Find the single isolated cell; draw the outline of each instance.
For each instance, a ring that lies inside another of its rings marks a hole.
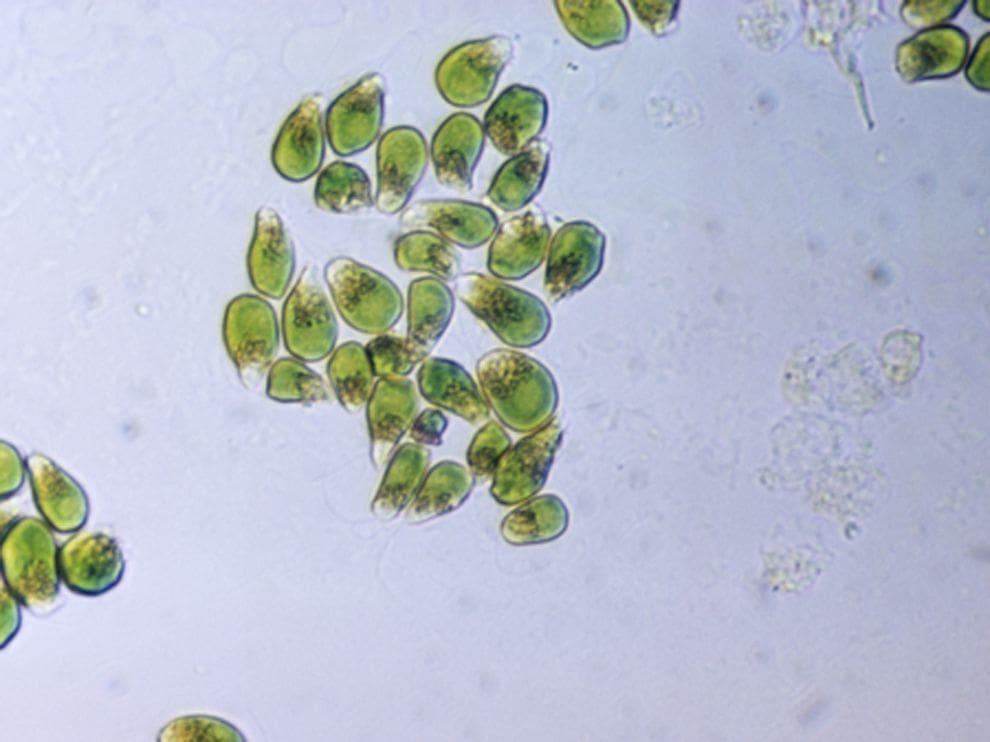
[[[395,375],[406,375],[411,371],[413,364],[413,353],[407,338],[391,333],[385,333],[372,338],[365,344],[365,349],[371,364],[372,371],[376,376]]]
[[[629,5],[633,15],[640,24],[655,35],[660,36],[673,30],[680,3],[679,0],[629,0]]]
[[[74,535],[59,548],[57,559],[59,573],[66,586],[72,591],[88,595],[98,595],[106,592],[118,584],[122,577],[125,565],[123,554],[116,539],[106,532],[92,532],[84,531]]]
[[[965,71],[966,80],[976,89],[985,92],[990,90],[990,33],[986,33],[978,39],[974,47]]]
[[[542,188],[549,165],[549,147],[543,141],[533,140],[520,153],[511,157],[501,165],[492,180],[487,193],[488,198],[498,207],[504,211],[516,211],[532,201]]]
[[[204,715],[187,715],[171,720],[159,731],[157,742],[245,742],[245,737],[236,727],[229,722],[214,716]]]
[[[403,443],[396,448],[387,465],[371,505],[373,513],[381,519],[386,520],[395,517],[411,500],[423,481],[430,461],[430,452],[425,446],[415,443]]]
[[[358,165],[340,160],[335,160],[326,166],[320,173],[315,183],[314,198],[316,205],[323,209],[337,213],[353,213],[369,207],[371,203],[371,187],[369,175]]]
[[[953,76],[961,70],[966,60],[969,44],[968,36],[963,30],[951,25],[942,25],[923,30],[903,41],[898,45],[896,55],[896,69],[903,80],[910,83]]]
[[[905,23],[914,28],[920,29],[943,23],[953,19],[965,4],[966,0],[902,0],[900,14]]]
[[[306,267],[285,301],[282,311],[282,326],[284,341],[287,349],[291,354],[304,361],[318,361],[328,357],[336,341],[338,329],[330,298],[326,290],[321,284],[315,269]]]
[[[406,510],[406,520],[411,523],[421,523],[449,512],[457,508],[466,500],[473,486],[473,479],[470,473],[462,463],[451,461],[442,461],[433,466],[429,471],[423,483]]]
[[[454,360],[434,357],[430,357],[423,362],[418,371],[417,378],[420,393],[426,401],[463,418],[472,423],[487,415],[487,406],[474,380],[466,369]]]
[[[990,0],[973,0],[972,6],[974,14],[983,20],[990,21]]]
[[[484,127],[488,137],[497,150],[506,155],[513,155],[518,153],[543,131],[548,116],[548,103],[545,95],[536,88],[515,84],[504,89],[489,107],[484,116]]]
[[[0,563],[6,584],[18,601],[35,611],[44,612],[52,607],[58,592],[58,580],[56,562],[56,544],[47,525],[37,518],[27,517],[17,520],[6,529],[0,549]]]
[[[24,469],[20,454],[14,446],[6,441],[0,440],[0,499],[8,497],[18,491],[24,482]]]
[[[408,343],[412,359],[417,362],[426,357],[433,349],[449,325],[453,315],[455,303],[451,290],[441,281],[433,277],[423,277],[411,281],[407,290],[408,320]]]
[[[556,454],[562,442],[563,432],[558,420],[554,418],[544,428],[521,438],[498,459],[491,487],[491,492],[494,498],[504,504],[516,504],[536,494],[546,482]]]
[[[41,454],[32,454],[26,461],[29,479],[35,505],[42,516],[54,530],[61,532],[70,532],[79,529],[85,522],[88,516],[88,499],[82,487],[63,469],[48,457]]]
[[[402,220],[405,225],[411,227],[429,227],[453,242],[464,247],[477,247],[491,238],[497,226],[497,220],[493,211],[482,204],[463,200],[427,200],[416,202],[403,212]]]
[[[431,142],[431,153],[435,175],[441,185],[453,187],[465,191],[471,190],[474,171],[483,149],[485,135],[481,122],[473,115],[458,111],[445,119],[438,127]]]
[[[503,36],[492,36],[462,43],[448,51],[441,59],[435,71],[435,80],[438,91],[445,100],[453,106],[470,107],[484,102],[490,97],[504,68],[511,58],[512,50],[511,42]]]
[[[531,498],[509,512],[502,521],[500,529],[501,534],[508,543],[515,545],[530,545],[544,543],[554,540],[564,533],[568,525],[569,520],[567,508],[558,496],[551,494],[545,494]]]
[[[428,159],[427,145],[424,136],[415,128],[408,126],[399,126],[387,130],[378,141],[376,157],[378,186],[376,198],[376,207],[383,213],[394,214],[404,207],[411,197],[425,170]]]
[[[467,463],[475,478],[488,479],[493,475],[498,461],[511,445],[511,438],[498,422],[493,420],[486,423],[476,431],[469,444],[466,454]]]
[[[448,419],[441,410],[429,408],[420,412],[413,424],[411,431],[411,437],[417,442],[425,445],[436,446],[441,445],[442,437],[448,426]]]
[[[255,290],[274,299],[280,299],[287,289],[294,269],[294,246],[279,215],[271,208],[263,207],[256,212],[253,233],[247,256],[249,278]]]
[[[457,292],[459,297],[474,315],[480,320],[505,344],[516,347],[530,347],[542,341],[549,332],[551,320],[548,308],[538,296],[497,279],[477,273],[463,275],[457,282]]]
[[[266,395],[272,400],[283,403],[301,403],[307,406],[316,402],[329,400],[329,392],[324,378],[305,364],[294,358],[280,358],[273,363],[269,370],[266,386]]]
[[[319,96],[311,95],[306,97],[290,113],[283,122],[277,134],[272,147],[272,163],[277,172],[289,181],[302,181],[314,175],[322,164],[324,149],[324,139],[320,118],[323,101]]]
[[[349,341],[337,347],[327,364],[327,375],[338,399],[347,411],[355,411],[363,406],[370,396],[373,382],[373,374],[371,364],[365,349],[359,342]]]
[[[278,321],[274,310],[268,302],[257,296],[249,294],[242,294],[231,300],[226,307],[223,323],[223,334],[225,346],[228,354],[238,369],[243,383],[250,385],[263,376],[268,366],[273,360],[279,345]]]
[[[4,648],[13,638],[17,633],[20,627],[20,606],[4,584],[0,580],[0,649]]]
[[[550,236],[550,230],[542,211],[535,207],[531,207],[524,212],[513,216],[502,222],[488,249],[487,264],[489,271],[497,277],[510,280],[523,278],[536,269],[542,262],[546,254]]]
[[[342,256],[329,263],[326,270],[326,277],[335,303],[341,316],[348,325],[361,332],[372,334],[382,333],[394,325],[402,314],[402,296],[397,286],[384,274],[366,265]]]
[[[606,239],[604,234],[593,224],[583,221],[567,222],[555,231],[551,239],[548,254],[544,282],[544,289],[553,303],[566,297],[590,283],[599,273],[603,264]]]
[[[389,452],[411,425],[417,412],[418,399],[414,382],[399,376],[387,376],[378,379],[375,383],[367,406],[367,422],[372,445],[372,456],[375,463],[380,465],[385,461]]]
[[[890,382],[897,385],[903,385],[911,381],[918,374],[923,362],[923,336],[919,333],[905,329],[897,329],[889,332],[883,337],[878,353],[885,377]]]
[[[511,429],[522,432],[530,432],[541,428],[556,411],[558,400],[557,384],[548,368],[534,358],[520,352],[506,349],[496,349],[482,356],[477,365],[477,375],[482,393],[500,420]]]
[[[564,28],[577,40],[589,48],[596,49],[622,42],[627,38],[629,27],[629,20],[625,9],[619,0],[555,0],[555,7]]]
[[[384,104],[384,79],[374,72],[362,77],[336,97],[327,108],[326,124],[329,143],[334,152],[341,156],[351,155],[370,146],[377,136],[382,125]]]
[[[428,272],[443,280],[451,280],[459,269],[459,258],[452,242],[430,231],[424,230],[415,230],[402,235],[394,242],[394,257],[396,263],[402,270]]]

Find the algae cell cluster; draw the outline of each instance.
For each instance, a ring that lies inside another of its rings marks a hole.
[[[964,77],[975,90],[990,92],[990,32],[985,32],[971,45],[968,33],[954,22],[967,4],[966,0],[903,0],[899,11],[904,23],[917,31],[897,46],[895,64],[898,73],[905,82],[914,83],[952,77],[964,70]],[[973,15],[984,21],[990,21],[990,3],[985,0],[971,0]]]

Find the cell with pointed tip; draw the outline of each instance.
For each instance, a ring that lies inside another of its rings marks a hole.
[[[326,276],[333,299],[343,320],[354,329],[371,334],[379,334],[393,326],[402,314],[402,297],[397,286],[384,274],[366,265],[342,256],[327,265]]]
[[[491,492],[494,498],[505,505],[518,503],[537,493],[545,484],[557,452],[562,442],[563,432],[558,420],[553,418],[544,428],[520,438],[499,459],[492,479]]]
[[[4,649],[17,633],[20,627],[20,607],[17,601],[0,579],[0,649]]]
[[[248,249],[247,258],[249,278],[255,290],[274,299],[280,299],[287,289],[294,269],[294,246],[279,215],[272,208],[264,207],[257,211],[252,239]]]
[[[283,177],[292,181],[301,181],[307,179],[316,173],[322,163],[324,150],[324,139],[320,118],[323,101],[319,96],[312,95],[306,97],[291,111],[282,124],[273,142],[271,155],[274,168]]]
[[[24,481],[24,468],[20,454],[14,446],[6,441],[0,440],[0,499],[9,497],[19,490]]]
[[[378,141],[376,159],[378,188],[375,203],[379,211],[388,214],[396,213],[408,203],[425,170],[428,160],[427,143],[422,134],[414,127],[406,126],[398,126],[387,130]]]
[[[424,230],[415,230],[402,235],[394,242],[394,257],[397,265],[404,270],[428,272],[441,279],[448,280],[452,279],[459,269],[459,259],[454,245],[448,240],[430,231]]]
[[[383,333],[372,338],[366,343],[365,348],[373,373],[378,376],[393,375],[391,374],[406,375],[411,371],[413,364],[413,353],[408,338],[391,333]]]
[[[490,97],[505,66],[511,58],[512,48],[510,40],[500,35],[463,42],[450,50],[440,59],[435,72],[435,81],[439,94],[450,104],[462,107],[471,107],[484,102]]]
[[[579,42],[592,49],[597,49],[622,42],[626,39],[629,29],[629,19],[625,9],[619,0],[555,0],[555,6],[560,20],[566,31]]]
[[[426,401],[440,408],[459,416],[472,423],[487,415],[487,405],[470,373],[460,364],[450,359],[430,357],[423,362],[417,373],[417,377],[420,393]]]
[[[502,222],[488,249],[487,263],[488,269],[496,277],[510,280],[523,278],[528,275],[541,264],[546,254],[551,232],[542,211],[535,207],[531,207],[522,213],[510,217]]]
[[[504,211],[515,211],[529,203],[541,190],[546,176],[549,163],[549,148],[543,141],[532,141],[519,153],[511,157],[501,165],[492,180],[487,193],[488,198],[498,207]]]
[[[984,92],[990,91],[990,33],[986,33],[979,38],[975,44],[966,67],[965,74],[967,81],[977,90]],[[990,4],[988,4],[988,12],[990,12]]]
[[[473,486],[473,478],[464,465],[454,461],[441,461],[433,466],[428,472],[424,481],[406,510],[406,520],[413,524],[421,523],[447,513],[457,508],[466,500]]]
[[[327,357],[335,344],[338,331],[337,324],[330,298],[313,268],[309,267],[305,269],[286,299],[282,311],[282,329],[285,346],[291,354],[304,361],[318,361]]]
[[[379,74],[371,73],[362,77],[335,98],[328,107],[326,115],[326,124],[328,140],[333,151],[341,156],[354,154],[370,146],[378,135],[383,120],[384,98],[384,80]]]
[[[169,721],[159,732],[156,742],[245,742],[245,737],[234,725],[223,719],[208,715],[185,715]]]
[[[433,349],[449,325],[453,315],[455,304],[453,294],[444,283],[434,277],[423,277],[411,281],[407,289],[408,323],[407,333],[408,345],[412,358],[416,363],[426,357]]]
[[[495,278],[476,273],[466,275],[457,280],[457,294],[472,313],[481,321],[505,344],[516,347],[530,347],[542,341],[549,332],[551,321],[549,310],[542,300],[534,294]]]
[[[254,294],[242,294],[231,300],[226,307],[223,323],[223,331],[224,343],[228,354],[237,368],[244,383],[250,385],[264,376],[265,372],[275,357],[279,342],[278,321],[274,310],[268,302]]]
[[[505,349],[496,349],[485,354],[477,363],[477,375],[479,386],[485,398],[500,420],[511,429],[522,432],[530,432],[541,428],[550,418],[556,410],[558,402],[557,385],[549,369],[533,357],[517,351]]]
[[[60,466],[47,456],[40,454],[32,454],[25,461],[34,502],[39,512],[52,529],[63,533],[77,530],[84,524],[88,516],[88,499],[82,487]]]
[[[568,511],[560,498],[551,493],[534,497],[524,502],[509,512],[504,518],[500,527],[501,536],[509,543],[515,545],[529,545],[543,543],[556,539],[566,531],[569,520]]]
[[[314,198],[316,205],[322,209],[338,213],[353,213],[369,207],[371,203],[371,186],[369,176],[359,165],[341,160],[335,160],[322,169],[315,183]]]
[[[467,463],[475,477],[488,480],[494,473],[498,461],[511,445],[511,438],[498,422],[491,420],[478,429],[470,441],[466,454]]]
[[[583,288],[595,278],[602,268],[606,241],[605,235],[592,223],[581,221],[565,223],[554,232],[549,246],[544,279],[544,288],[551,301],[555,302]]]
[[[83,531],[74,535],[59,547],[57,558],[58,571],[65,585],[72,591],[88,595],[98,595],[106,592],[118,584],[123,576],[125,561],[117,540],[107,532],[95,532]]]
[[[273,363],[269,370],[266,386],[266,395],[272,400],[283,403],[301,403],[306,406],[329,399],[329,393],[326,382],[322,376],[295,358],[280,358]]]
[[[990,0],[973,0],[972,7],[974,13],[981,19],[985,21],[990,21]]]
[[[327,375],[338,399],[347,411],[354,411],[361,408],[369,399],[373,382],[373,373],[370,361],[363,345],[353,340],[339,345],[327,363]]]
[[[900,14],[906,24],[916,29],[921,29],[946,22],[954,18],[965,4],[966,0],[902,0]]]
[[[383,520],[393,518],[410,502],[424,480],[430,460],[429,450],[424,446],[417,443],[403,443],[398,446],[389,460],[371,505],[373,513]]]
[[[429,408],[421,411],[413,423],[410,434],[414,441],[427,445],[436,446],[442,444],[442,437],[448,425],[448,419],[441,410],[433,408]]]
[[[497,220],[493,211],[484,205],[468,201],[453,199],[419,201],[413,204],[403,212],[402,220],[405,225],[412,227],[429,227],[453,242],[464,247],[476,247],[484,243],[493,235],[497,225]]]
[[[655,35],[659,36],[671,31],[675,23],[680,4],[680,0],[629,0],[629,5],[635,19],[645,28]]]
[[[411,380],[397,376],[380,377],[375,383],[367,407],[367,422],[372,445],[372,457],[376,464],[382,464],[386,459],[388,454],[401,437],[410,427],[415,417],[418,406],[418,398],[415,385]]]
[[[443,121],[438,127],[431,141],[431,154],[435,176],[441,185],[453,187],[465,191],[470,190],[475,169],[482,153],[485,136],[484,129],[480,121],[473,115],[463,112],[456,112]]]
[[[5,529],[0,550],[0,566],[7,586],[20,603],[36,611],[44,612],[53,606],[58,593],[58,580],[56,564],[56,545],[48,526],[38,518],[26,517],[16,520]]]
[[[547,119],[548,107],[546,96],[536,88],[515,84],[504,89],[488,108],[484,116],[484,128],[489,139],[498,151],[507,155],[514,155],[521,151],[543,131]]]
[[[909,83],[951,77],[960,71],[966,62],[969,45],[969,39],[966,33],[959,28],[951,25],[942,25],[920,31],[899,44],[896,53],[896,70],[904,81]]]

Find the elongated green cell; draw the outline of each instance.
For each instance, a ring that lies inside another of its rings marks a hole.
[[[480,121],[473,115],[458,111],[445,119],[436,130],[431,142],[431,153],[435,175],[442,185],[453,187],[466,191],[471,189],[474,171],[482,152],[484,141],[484,130]]]
[[[943,23],[954,18],[967,0],[902,0],[900,14],[905,23],[914,28],[920,29]]]
[[[423,481],[430,461],[430,453],[426,447],[417,443],[403,443],[396,448],[387,465],[378,488],[372,502],[372,510],[380,519],[389,519],[395,517],[411,500]]]
[[[459,269],[459,260],[456,250],[450,241],[432,232],[425,230],[415,230],[399,236],[394,245],[394,256],[397,265],[404,270],[429,272],[441,279],[450,280]]]
[[[493,234],[497,226],[497,220],[492,210],[485,206],[474,202],[459,200],[430,200],[415,203],[404,212],[402,219],[406,225],[416,227],[430,227],[448,239],[464,247],[476,247],[487,241]]]
[[[503,538],[509,543],[515,545],[528,545],[548,542],[563,534],[568,524],[568,512],[562,500],[555,495],[547,494],[531,498],[509,512],[502,521],[500,529]]]
[[[367,148],[377,136],[383,119],[384,97],[384,80],[379,74],[371,73],[361,78],[332,101],[327,110],[326,123],[329,142],[333,150],[340,156],[346,156]]]
[[[83,531],[74,535],[59,548],[57,559],[59,573],[66,586],[75,592],[91,595],[102,594],[117,585],[122,577],[125,564],[123,554],[116,539],[108,533]]]
[[[20,627],[20,609],[19,605],[4,583],[0,580],[0,649],[4,648],[17,633]]]
[[[425,445],[436,446],[442,444],[442,437],[448,425],[447,417],[442,411],[432,408],[422,410],[413,423],[410,433],[414,440]]]
[[[542,341],[549,331],[551,323],[549,311],[543,301],[535,295],[497,279],[480,274],[468,274],[458,281],[458,295],[472,313],[486,325],[502,342],[515,347],[529,347]]]
[[[281,298],[288,287],[294,268],[294,247],[279,215],[272,209],[265,207],[258,210],[255,217],[254,231],[247,255],[249,277],[252,285],[257,291],[276,299]]]
[[[299,360],[292,358],[280,358],[273,363],[269,370],[266,386],[266,395],[275,401],[286,403],[301,403],[306,405],[330,399],[325,379]]]
[[[923,30],[903,41],[898,45],[896,55],[896,68],[902,79],[907,82],[913,82],[950,77],[961,70],[966,60],[969,43],[968,36],[959,28],[949,25],[944,25]]]
[[[206,715],[187,715],[170,720],[159,732],[157,742],[245,742],[245,737],[233,724],[217,717]]]
[[[372,368],[365,347],[353,340],[339,345],[332,355],[327,365],[327,375],[338,399],[347,411],[355,411],[364,405],[370,396],[373,382]]]
[[[531,141],[541,133],[546,123],[548,106],[546,98],[543,93],[535,88],[517,84],[505,88],[494,101],[484,115],[484,125],[486,133],[494,146],[503,154],[512,155],[517,154]]]
[[[675,20],[680,4],[679,0],[629,0],[629,5],[633,15],[640,24],[655,35],[661,35],[670,30]]]
[[[333,260],[327,267],[326,275],[334,301],[344,321],[356,330],[371,334],[383,333],[397,322],[402,312],[402,297],[396,285],[384,274],[362,263],[344,257]]]
[[[279,342],[278,322],[275,312],[269,303],[260,297],[249,294],[242,294],[230,301],[226,307],[223,324],[224,341],[228,354],[238,369],[244,383],[251,383],[255,377],[260,378],[274,358]]]
[[[973,87],[981,91],[990,91],[990,32],[980,37],[974,47],[965,71],[966,78]]]
[[[383,463],[393,446],[411,425],[416,414],[418,403],[415,384],[408,379],[398,376],[380,377],[375,383],[367,406],[367,421],[372,444],[373,460],[377,463]]]
[[[322,163],[324,148],[324,141],[320,118],[323,102],[319,96],[306,96],[286,118],[279,129],[272,147],[272,160],[274,168],[283,177],[292,181],[302,181],[316,173]]]
[[[353,213],[371,205],[371,184],[367,173],[358,165],[340,160],[335,160],[322,169],[316,181],[314,191],[314,199],[317,206],[323,209],[338,213]]]
[[[424,137],[417,129],[407,126],[392,127],[383,134],[378,143],[376,156],[378,187],[376,198],[376,206],[379,211],[388,214],[396,213],[405,206],[422,177],[428,160],[427,144]]]
[[[329,296],[319,281],[315,270],[308,266],[303,272],[286,299],[282,312],[283,335],[286,347],[291,354],[305,361],[317,361],[327,357],[333,348],[337,335],[337,323]]]
[[[558,399],[557,385],[549,369],[533,357],[520,352],[506,349],[498,349],[486,353],[477,363],[477,373],[480,389],[500,420],[514,431],[530,432],[543,426],[556,410]]]
[[[6,529],[0,549],[0,566],[9,589],[20,602],[30,608],[42,611],[51,607],[57,595],[58,583],[56,564],[56,545],[47,525],[37,518],[27,517],[18,520]]]
[[[469,444],[466,454],[467,463],[475,477],[486,479],[493,475],[498,461],[511,445],[510,437],[498,422],[493,420],[486,423],[476,431]]]
[[[489,271],[497,277],[507,279],[518,279],[527,276],[540,265],[545,257],[550,236],[550,229],[546,222],[543,212],[536,208],[531,208],[520,214],[515,215],[502,222],[489,247],[487,262]]]
[[[480,104],[490,97],[501,73],[511,56],[511,43],[506,37],[493,36],[467,41],[449,50],[438,63],[435,73],[435,82],[441,96],[449,103],[456,106],[468,107]]]
[[[24,469],[20,455],[16,448],[6,441],[0,440],[0,499],[8,497],[20,489],[24,480]]]
[[[599,274],[603,263],[606,240],[604,234],[593,224],[582,221],[565,223],[553,234],[549,247],[544,282],[544,287],[551,301],[555,302],[584,287]]]
[[[487,406],[474,380],[466,369],[458,363],[450,359],[430,357],[423,362],[418,371],[417,377],[420,393],[428,402],[463,418],[469,422],[475,422],[487,414]]]
[[[371,338],[365,347],[374,374],[380,376],[395,374],[406,375],[411,371],[413,364],[413,351],[407,338],[391,333],[385,333]]]
[[[453,461],[442,461],[433,466],[428,472],[424,481],[406,511],[406,520],[411,523],[421,523],[449,512],[457,508],[465,501],[473,486],[473,478],[464,465]]]
[[[29,479],[34,501],[39,512],[54,530],[61,532],[75,531],[85,523],[88,515],[88,499],[82,487],[61,467],[48,457],[41,454],[32,454],[26,461]]]
[[[532,141],[520,153],[509,158],[498,170],[492,180],[487,195],[494,204],[504,211],[515,211],[529,203],[541,189],[545,179],[549,163],[549,148],[543,141]]]
[[[493,497],[504,504],[516,504],[533,495],[543,487],[548,477],[556,454],[562,442],[563,433],[558,421],[554,419],[543,428],[520,439],[499,458],[494,474],[491,489]]]
[[[990,21],[990,0],[973,0],[972,8],[974,13],[983,20]]]
[[[408,321],[407,337],[412,358],[417,362],[426,357],[432,350],[449,325],[453,315],[455,304],[453,294],[445,284],[433,277],[423,277],[411,281],[407,289]]]
[[[628,15],[619,0],[555,0],[555,6],[559,17],[565,29],[579,42],[593,49],[623,42],[628,35],[629,25]]]

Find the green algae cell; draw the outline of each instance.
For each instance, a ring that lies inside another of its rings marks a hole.
[[[385,333],[374,337],[366,343],[365,350],[370,361],[373,373],[378,376],[394,374],[405,375],[411,371],[413,364],[413,356],[408,339],[404,337],[390,333]]]
[[[493,475],[498,461],[511,445],[511,439],[499,423],[493,420],[486,423],[476,431],[469,444],[466,454],[467,463],[475,477],[486,479]]]
[[[35,505],[42,516],[54,530],[61,532],[70,532],[79,529],[86,521],[88,514],[88,499],[82,487],[62,468],[48,457],[41,454],[32,454],[26,461],[29,479]]]
[[[334,301],[341,316],[348,325],[364,333],[379,334],[393,326],[402,314],[402,296],[397,286],[384,274],[362,263],[343,257],[334,260],[327,266],[326,275]]]
[[[4,648],[13,638],[17,633],[20,627],[20,607],[13,595],[8,590],[5,584],[0,579],[0,649]]]
[[[532,357],[514,350],[498,349],[483,355],[477,365],[477,375],[480,388],[484,396],[500,420],[511,429],[522,432],[530,432],[542,427],[550,418],[557,408],[558,398],[557,384],[548,368]]]
[[[513,156],[503,163],[494,176],[487,192],[487,196],[496,206],[505,211],[515,211],[529,203],[538,193],[542,187],[546,176],[549,163],[549,147],[542,141],[532,141],[518,154]]]
[[[266,386],[266,395],[274,401],[285,403],[300,403],[307,405],[329,399],[329,393],[324,378],[305,364],[293,358],[280,358],[273,363],[269,370]]]
[[[504,504],[513,504],[521,502],[538,492],[546,482],[556,454],[562,442],[563,433],[558,421],[554,418],[542,429],[521,438],[498,459],[491,486],[491,492],[494,498]]]
[[[626,39],[629,29],[629,19],[624,7],[619,0],[555,0],[555,6],[559,17],[566,31],[581,43],[590,48],[595,49],[622,42]]]
[[[347,411],[355,411],[364,405],[370,396],[373,382],[373,374],[372,367],[364,346],[354,341],[349,341],[337,347],[327,364],[327,375],[338,399]]]
[[[90,595],[98,595],[104,593],[117,585],[122,577],[125,564],[123,554],[116,539],[106,532],[88,532],[84,531],[76,534],[67,540],[58,550],[57,563],[59,573],[63,581],[69,589],[75,592]]]
[[[466,369],[454,360],[444,358],[430,357],[423,362],[417,373],[417,381],[421,395],[427,402],[461,417],[469,422],[474,422],[487,415],[487,406],[474,380]]]
[[[223,333],[225,346],[229,356],[237,367],[243,381],[248,384],[255,375],[261,376],[273,360],[277,350],[279,341],[278,321],[274,310],[268,302],[257,296],[249,294],[242,294],[231,300],[226,307],[223,323]]]
[[[291,181],[302,181],[314,175],[322,164],[324,149],[324,138],[320,119],[322,100],[319,96],[307,96],[288,115],[279,129],[272,147],[272,163],[277,172],[283,177]]]
[[[467,41],[449,50],[441,59],[435,71],[435,83],[440,94],[451,106],[470,107],[482,103],[490,97],[501,73],[511,56],[511,43],[506,37],[492,36],[486,38]]]
[[[265,207],[258,210],[255,216],[255,225],[247,256],[249,279],[255,290],[274,299],[280,299],[287,289],[294,269],[294,247],[281,219],[273,209]]]
[[[425,477],[430,459],[430,453],[426,447],[417,443],[403,443],[396,448],[387,465],[371,505],[373,513],[383,520],[395,517],[411,500]]]
[[[427,145],[424,137],[417,129],[407,126],[392,127],[383,134],[378,143],[376,157],[378,187],[375,204],[379,211],[388,214],[396,213],[405,206],[422,177],[428,161]]]
[[[568,525],[568,511],[560,498],[551,493],[534,497],[524,502],[509,512],[502,521],[500,528],[501,535],[509,543],[515,545],[527,545],[544,543],[555,539],[564,533]]]
[[[441,410],[429,408],[420,412],[413,423],[410,434],[414,440],[425,445],[436,446],[442,444],[442,437],[448,426],[448,419]]]
[[[314,191],[314,199],[317,206],[323,209],[337,213],[353,213],[371,205],[371,184],[367,173],[358,165],[340,160],[335,160],[326,166],[320,173],[316,181]]]
[[[965,63],[969,44],[969,39],[965,32],[955,26],[945,25],[923,30],[903,41],[898,45],[896,55],[896,69],[903,80],[908,83],[949,77],[959,72]]]
[[[966,0],[902,0],[900,14],[905,23],[914,28],[919,29],[943,23],[954,18],[965,4]]]
[[[318,361],[328,357],[336,341],[338,329],[330,298],[318,278],[314,269],[306,268],[288,295],[282,310],[282,327],[285,346],[291,354],[305,361]]]
[[[435,175],[440,184],[466,191],[471,189],[474,171],[480,158],[484,143],[484,129],[480,121],[473,115],[461,111],[451,115],[440,124],[431,140],[431,154]]]
[[[980,37],[974,47],[965,71],[966,80],[976,89],[982,91],[990,91],[990,32]],[[986,8],[990,11],[990,2]]]
[[[245,737],[237,728],[228,721],[210,715],[186,715],[170,720],[159,732],[156,742],[245,742]]]
[[[24,469],[19,452],[8,442],[0,440],[0,499],[8,497],[15,493],[22,486],[24,479]]]
[[[453,242],[464,247],[476,247],[484,243],[493,235],[497,225],[497,220],[493,211],[484,205],[469,201],[450,199],[426,200],[415,203],[404,212],[403,220],[407,225],[417,227],[429,227]]]
[[[331,148],[340,156],[351,155],[368,147],[378,135],[383,118],[384,98],[384,81],[380,75],[372,73],[361,78],[332,101],[327,110],[326,123],[328,138]]]
[[[655,35],[659,36],[669,31],[675,21],[680,4],[679,0],[629,0],[629,5],[633,15],[640,24]]]
[[[56,545],[48,526],[37,518],[27,517],[16,521],[6,529],[0,549],[0,566],[9,589],[18,601],[32,609],[43,610],[50,607],[56,598],[58,590],[58,581],[56,563]]]
[[[397,265],[404,270],[428,272],[441,279],[448,280],[452,279],[459,269],[459,260],[456,250],[450,241],[432,232],[425,230],[415,230],[399,236],[394,243],[394,257]]]
[[[410,427],[416,414],[418,401],[415,384],[411,380],[398,376],[380,377],[375,383],[367,406],[367,422],[372,444],[373,459],[377,463],[382,463],[393,446]]]
[[[428,472],[424,481],[406,510],[406,520],[411,523],[421,523],[454,510],[464,502],[473,487],[473,478],[464,465],[453,461],[442,461],[433,466]]]
[[[545,257],[550,237],[550,230],[542,211],[534,207],[520,214],[515,215],[502,222],[488,249],[487,264],[489,271],[497,277],[505,279],[519,279],[528,275],[540,265]]]
[[[541,342],[549,332],[551,321],[549,310],[542,300],[534,294],[497,279],[481,274],[468,274],[458,281],[458,295],[471,312],[480,320],[505,344],[516,347],[529,347]]]
[[[450,289],[441,281],[433,277],[423,277],[411,281],[407,290],[408,322],[407,337],[412,358],[417,362],[429,354],[449,325],[454,311],[454,298]]]
[[[541,133],[546,123],[548,107],[546,98],[542,92],[534,88],[517,84],[505,88],[487,110],[484,116],[484,128],[493,145],[503,154],[512,155],[519,153],[531,141]]]
[[[565,223],[553,234],[548,252],[544,281],[545,290],[553,303],[584,287],[597,276],[602,267],[606,240],[604,235],[597,227],[587,222],[580,221]]]
[[[990,0],[973,0],[972,7],[974,13],[981,19],[986,21],[990,21]]]

